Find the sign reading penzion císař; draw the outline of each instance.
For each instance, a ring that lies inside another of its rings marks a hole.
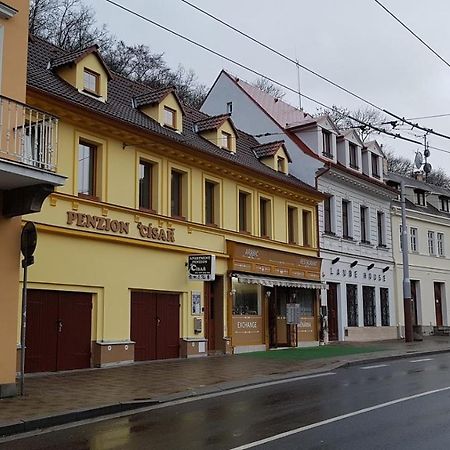
[[[191,280],[214,281],[215,279],[216,259],[215,255],[188,255],[188,279]]]

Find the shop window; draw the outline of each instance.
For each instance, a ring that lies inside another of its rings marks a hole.
[[[169,127],[173,129],[176,129],[176,110],[173,109],[166,106],[164,106],[164,125]]]
[[[375,288],[368,286],[363,286],[363,306],[364,322],[364,326],[376,326],[376,320],[375,297]]]
[[[78,195],[92,198],[96,198],[96,181],[97,159],[98,148],[95,145],[80,141],[78,152]]]
[[[207,180],[205,183],[205,223],[208,225],[219,225],[218,221],[219,217],[218,206],[218,195],[217,193],[218,189],[218,184]]]
[[[248,192],[239,191],[238,201],[239,205],[238,207],[239,211],[238,210],[239,220],[239,231],[244,232],[251,233],[251,225],[250,221],[251,213],[251,196]]]
[[[233,279],[232,283],[233,301],[233,309],[232,311],[233,315],[260,315],[260,286],[251,284],[245,284],[237,282]]]
[[[180,171],[176,170],[171,170],[171,216],[184,219],[185,218],[186,204],[186,188],[185,184],[186,174]]]
[[[307,247],[311,247],[312,245],[312,215],[310,211],[303,210],[302,213],[303,242],[303,246]]]
[[[100,95],[100,75],[97,73],[85,68],[83,74],[83,90],[89,93],[96,95]]]
[[[270,238],[272,234],[271,231],[271,202],[269,199],[261,198],[260,199],[259,211],[260,215],[260,237],[266,237]]]
[[[139,167],[139,208],[147,210],[155,210],[154,197],[154,164],[150,162],[144,160],[140,160]]]
[[[288,206],[287,218],[288,226],[288,243],[291,244],[297,244],[298,242],[298,208],[290,206]]]
[[[390,322],[389,301],[389,289],[387,288],[380,288],[380,293],[381,315],[381,325],[384,326],[390,326]]]
[[[358,308],[357,289],[357,285],[351,284],[346,284],[347,306],[347,326],[354,327],[358,326]]]
[[[314,317],[315,290],[311,289],[297,289],[296,292],[296,302],[300,304],[300,315],[303,317]]]

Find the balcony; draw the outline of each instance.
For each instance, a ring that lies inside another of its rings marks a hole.
[[[0,96],[0,157],[43,170],[54,172],[56,171],[57,127],[58,123],[58,119],[49,114],[32,108],[24,104],[19,103],[2,96]]]
[[[38,211],[47,195],[53,191],[55,186],[64,185],[65,177],[56,174],[57,152],[57,133],[58,119],[49,114],[0,95],[0,197],[3,197],[3,208],[0,212],[0,216],[10,217]]]

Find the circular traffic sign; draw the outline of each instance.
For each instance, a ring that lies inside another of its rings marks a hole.
[[[22,230],[21,237],[21,252],[25,259],[30,258],[33,254],[36,248],[37,242],[37,231],[35,226],[33,222],[26,222]]]

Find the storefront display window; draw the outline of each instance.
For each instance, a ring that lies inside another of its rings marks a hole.
[[[233,297],[233,315],[260,315],[260,297],[261,287],[257,285],[240,283],[235,280],[232,281]]]

